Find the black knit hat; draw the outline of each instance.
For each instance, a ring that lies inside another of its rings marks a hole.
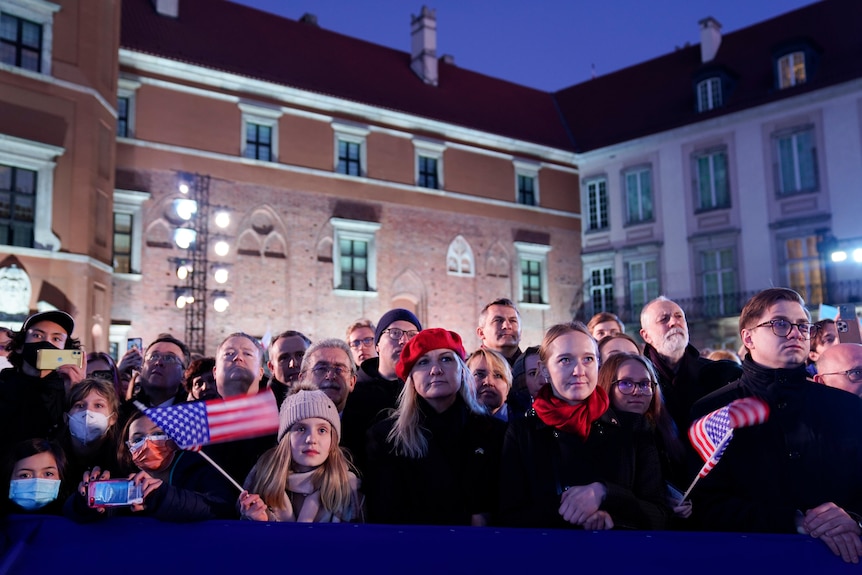
[[[375,334],[375,344],[378,344],[383,333],[392,323],[401,320],[406,321],[414,325],[418,331],[422,330],[421,324],[416,316],[408,310],[401,308],[395,308],[385,313],[378,322]]]

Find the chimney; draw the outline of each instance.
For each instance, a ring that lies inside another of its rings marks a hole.
[[[158,14],[174,18],[178,18],[179,4],[179,0],[151,0]]]
[[[314,26],[318,26],[318,19],[316,15],[312,13],[304,13],[299,20],[302,23]]]
[[[411,15],[411,34],[412,44],[411,69],[427,84],[438,85],[438,65],[436,55],[436,11],[423,6],[419,16]]]
[[[719,49],[721,42],[721,25],[717,20],[710,16],[699,21],[700,31],[700,46],[702,63],[706,63],[712,61],[715,57]]]

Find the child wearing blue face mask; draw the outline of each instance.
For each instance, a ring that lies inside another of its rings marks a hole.
[[[33,513],[50,514],[62,514],[62,506],[67,494],[64,489],[63,482],[65,475],[66,460],[63,450],[58,444],[42,439],[31,439],[20,442],[13,447],[7,459],[4,474],[7,497],[3,501],[3,514]]]
[[[81,480],[86,471],[97,466],[104,470],[117,470],[117,444],[120,431],[118,423],[119,401],[112,382],[97,378],[87,378],[71,389],[68,395],[68,410],[65,417],[67,426],[58,439],[68,458],[67,476],[72,482]]]

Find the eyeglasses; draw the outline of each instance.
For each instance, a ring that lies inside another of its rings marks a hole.
[[[769,325],[776,336],[781,337],[786,337],[791,333],[793,326],[797,327],[803,339],[810,339],[813,334],[817,332],[819,328],[816,324],[804,322],[798,323],[793,323],[784,319],[773,319],[754,326],[756,328]]]
[[[338,377],[343,377],[352,371],[348,367],[341,365],[330,365],[320,364],[312,368],[311,371],[316,378],[323,378],[331,373]]]
[[[145,361],[148,363],[153,363],[160,362],[167,365],[173,364],[177,364],[181,363],[180,358],[174,354],[169,353],[165,354],[157,353],[154,352],[146,356]]]
[[[623,380],[614,380],[611,384],[615,384],[620,392],[625,395],[632,395],[636,389],[642,395],[653,395],[653,382],[648,380],[644,381],[634,381],[622,379]]]
[[[158,442],[164,442],[170,439],[168,435],[161,433],[163,434],[156,434],[148,435],[144,436],[132,441],[127,441],[125,442],[128,448],[133,451],[136,451],[142,448],[147,440]]]
[[[416,336],[419,332],[416,330],[411,330],[407,331],[397,328],[388,328],[384,330],[383,329],[383,333],[387,333],[392,340],[396,341],[400,341],[405,334],[409,340]]]
[[[349,343],[350,347],[357,349],[361,347],[366,347],[370,346],[374,344],[374,337],[366,337],[366,338],[354,340]]]
[[[856,368],[854,369],[838,372],[818,374],[822,376],[831,375],[845,375],[851,382],[856,383],[862,381],[862,368]]]
[[[114,377],[113,372],[109,370],[95,370],[89,373],[89,377],[109,381],[113,381]]]

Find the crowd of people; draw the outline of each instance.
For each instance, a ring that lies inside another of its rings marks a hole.
[[[214,357],[192,357],[185,343],[166,332],[144,346],[132,346],[117,364],[109,354],[91,352],[81,364],[65,363],[53,369],[39,361],[45,350],[79,350],[72,317],[59,309],[31,315],[19,331],[0,334],[8,366],[0,372],[0,447],[6,491],[2,512],[61,514],[83,523],[134,513],[177,522],[223,519],[287,522],[326,522],[659,530],[663,529],[802,533],[821,540],[844,561],[859,562],[862,543],[862,344],[841,343],[831,319],[813,323],[801,297],[789,288],[770,288],[753,296],[740,315],[741,353],[706,354],[692,346],[684,309],[663,295],[643,306],[638,343],[615,314],[600,312],[586,324],[576,321],[550,326],[539,344],[522,349],[520,313],[511,299],[495,299],[480,311],[476,333],[482,345],[469,353],[460,334],[440,327],[424,328],[413,312],[400,308],[387,311],[376,323],[364,318],[349,324],[344,338],[313,340],[293,329],[277,334],[265,347],[257,338],[238,331],[221,341]],[[278,411],[278,432],[205,445],[201,452],[187,450],[148,415],[148,409],[269,393]],[[720,459],[683,498],[704,464],[687,438],[691,424],[740,398],[758,397],[770,406],[766,422],[736,430]]]

